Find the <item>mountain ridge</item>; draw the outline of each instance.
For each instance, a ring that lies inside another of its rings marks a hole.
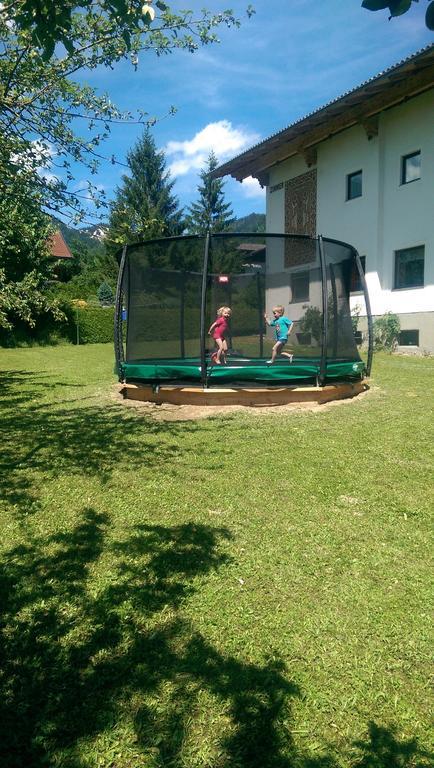
[[[66,242],[69,247],[80,244],[93,250],[98,249],[103,242],[109,225],[103,223],[99,224],[91,225],[81,228],[77,228],[69,226],[59,219],[53,216],[52,220],[55,227],[60,230]],[[243,217],[237,218],[230,227],[228,231],[232,232],[255,233],[260,233],[265,232],[265,214],[253,212]]]

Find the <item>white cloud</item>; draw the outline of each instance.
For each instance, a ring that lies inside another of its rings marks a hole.
[[[33,158],[38,164],[36,171],[41,178],[49,185],[54,185],[60,182],[60,177],[51,171],[52,159],[56,154],[54,146],[49,142],[41,142],[37,140],[32,141],[32,152]]]
[[[225,160],[241,152],[246,148],[259,141],[259,135],[242,128],[233,127],[231,122],[227,120],[220,121],[208,124],[190,140],[182,141],[169,141],[164,150],[166,155],[174,158],[169,167],[172,176],[181,176],[197,170],[203,167],[212,149],[220,162]]]
[[[51,162],[51,158],[56,154],[54,146],[50,142],[46,141],[35,140],[31,142],[32,146],[32,153],[34,157],[39,163],[41,167],[49,167]]]
[[[0,15],[2,19],[2,20],[6,19],[5,24],[6,22],[6,26],[11,30],[14,30],[16,26],[14,22],[10,19],[8,18],[7,11],[5,11],[5,5],[2,3],[0,3]]]
[[[47,172],[43,169],[38,169],[38,175],[48,184],[56,184],[61,181],[60,180],[59,176],[56,175],[50,172]]]
[[[51,160],[55,153],[53,145],[49,142],[42,142],[39,140],[32,140],[26,149],[18,153],[11,154],[10,159],[12,163],[27,171],[34,170],[42,177],[47,177],[50,175],[47,171],[51,165]]]
[[[263,198],[265,195],[265,190],[260,185],[257,179],[256,179],[251,176],[245,178],[242,182],[241,186],[241,190],[246,198]]]

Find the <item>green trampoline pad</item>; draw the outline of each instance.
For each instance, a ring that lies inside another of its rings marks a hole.
[[[294,358],[293,362],[278,360],[271,366],[264,359],[229,360],[227,365],[213,365],[207,360],[207,380],[209,385],[223,386],[230,383],[264,382],[273,385],[288,384],[306,381],[315,383],[319,372],[320,363],[319,359],[307,358]],[[187,358],[185,359],[153,359],[125,362],[121,364],[122,379],[128,382],[139,382],[152,384],[182,382],[201,382],[201,367],[199,358]],[[326,381],[359,379],[365,373],[365,364],[359,360],[327,361]]]

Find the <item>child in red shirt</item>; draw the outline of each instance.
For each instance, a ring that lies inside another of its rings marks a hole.
[[[229,319],[232,313],[230,308],[226,306],[222,306],[217,311],[217,318],[213,324],[209,328],[208,334],[212,336],[217,346],[217,351],[212,354],[211,358],[213,363],[217,364],[221,364],[222,360],[226,364],[226,354],[228,347],[226,338],[229,328]]]

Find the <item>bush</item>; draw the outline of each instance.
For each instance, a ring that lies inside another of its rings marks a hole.
[[[361,306],[357,304],[356,304],[351,311],[351,319],[354,336],[359,333],[358,332],[358,325],[360,317],[361,310]]]
[[[104,306],[110,306],[114,304],[114,295],[113,291],[111,287],[107,282],[103,282],[99,287],[97,293],[100,304]]]
[[[77,307],[75,311],[76,323],[78,320],[78,335],[80,344],[105,343],[113,341],[114,335],[114,307]],[[77,336],[77,332],[75,328],[75,337]],[[76,344],[76,338],[72,339]]]
[[[304,334],[310,334],[318,342],[320,342],[322,335],[323,313],[316,307],[312,306],[308,306],[304,315],[301,319],[299,325],[299,331]]]
[[[69,303],[60,301],[59,308],[64,315],[64,319],[56,320],[51,313],[46,312],[35,318],[35,326],[31,327],[19,318],[13,317],[13,327],[9,329],[0,328],[0,347],[24,347],[56,345],[67,342],[72,341],[75,326],[72,308]]]
[[[51,316],[42,317],[35,328],[30,328],[23,323],[15,322],[12,331],[0,330],[0,346],[9,347],[55,345],[61,343],[77,343],[77,334],[79,344],[103,343],[112,342],[114,337],[114,307],[87,306],[85,302],[76,301],[76,302],[62,304],[61,308],[67,318],[63,321],[55,322]]]
[[[400,331],[400,322],[398,316],[388,311],[386,314],[375,319],[373,327],[374,335],[374,345],[376,350],[384,350],[389,352],[393,352],[397,345]]]
[[[17,322],[12,329],[0,329],[0,347],[9,348],[27,347],[48,346],[55,346],[69,342],[69,333],[65,332],[64,323],[59,323],[57,328],[48,326],[31,328],[26,324]]]

